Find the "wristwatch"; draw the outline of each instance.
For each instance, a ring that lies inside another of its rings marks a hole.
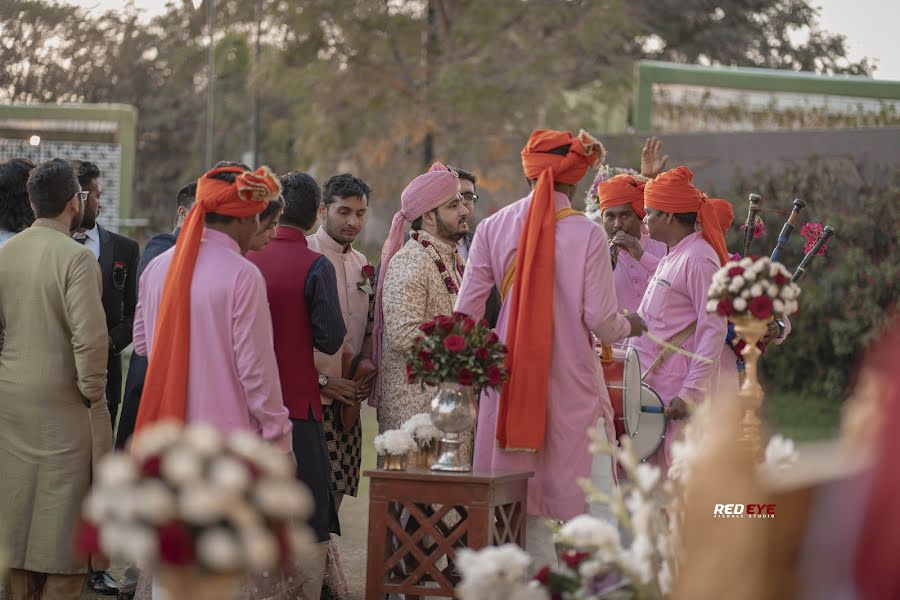
[[[329,379],[327,375],[327,374],[320,372],[318,375],[318,384],[320,388],[323,388],[328,385]]]

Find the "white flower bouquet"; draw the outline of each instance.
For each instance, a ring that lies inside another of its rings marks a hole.
[[[749,258],[728,262],[714,276],[709,290],[707,310],[729,318],[742,317],[752,317],[758,319],[766,319],[774,315],[790,315],[797,311],[800,289],[798,285],[790,281],[790,274],[783,265],[764,257],[754,260]]]
[[[402,430],[412,435],[416,442],[423,443],[430,443],[441,438],[443,433],[433,424],[430,414],[426,413],[422,413],[414,416],[407,420],[401,427]]]
[[[387,455],[396,456],[405,455],[416,448],[416,444],[412,434],[399,428],[398,430],[390,430],[378,435],[374,439],[374,444],[376,451],[379,456],[383,456]]]
[[[305,522],[312,509],[311,495],[295,477],[293,460],[251,433],[223,434],[210,425],[183,426],[174,422],[162,422],[136,435],[129,453],[115,452],[102,459],[96,481],[85,501],[77,538],[78,550],[85,555],[97,553],[127,561],[149,571],[159,567],[195,567],[204,572],[233,574],[263,571],[290,564],[306,555],[314,540]]]

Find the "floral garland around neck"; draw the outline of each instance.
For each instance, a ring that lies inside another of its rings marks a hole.
[[[416,231],[411,233],[411,238],[420,244],[431,254],[440,274],[449,293],[453,296],[457,296],[460,290],[453,280],[447,267],[437,250],[431,242],[421,238],[420,234]],[[456,269],[460,279],[463,277],[464,270],[458,259],[456,262]]]

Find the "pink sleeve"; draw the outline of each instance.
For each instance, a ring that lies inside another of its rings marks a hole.
[[[598,337],[606,343],[611,343],[625,338],[631,330],[631,325],[625,317],[617,312],[618,307],[607,237],[602,227],[592,228],[592,233],[588,244],[584,267],[583,317],[585,325]]]
[[[697,259],[686,273],[686,283],[692,306],[696,313],[697,325],[694,335],[694,353],[714,361],[710,363],[694,360],[690,361],[687,374],[678,395],[687,402],[700,403],[710,390],[710,383],[717,370],[727,332],[727,320],[718,314],[707,312],[706,308],[708,292],[714,273],[719,269],[719,265],[710,258],[704,256]]]
[[[140,285],[133,326],[133,350],[138,354],[145,357],[148,356],[144,312],[143,299],[143,295],[140,291]]]
[[[477,320],[484,315],[486,302],[495,283],[491,262],[490,237],[489,229],[490,223],[484,221],[476,232],[465,268],[463,279],[454,310],[459,313],[463,313]]]
[[[659,263],[661,258],[652,254],[645,249],[643,254],[638,262],[650,275],[654,274]]]
[[[246,269],[239,274],[236,283],[232,321],[235,362],[252,420],[256,421],[261,438],[287,452],[292,450],[291,425],[287,409],[283,403],[280,381],[274,349],[273,330],[264,281],[260,273],[254,269]]]

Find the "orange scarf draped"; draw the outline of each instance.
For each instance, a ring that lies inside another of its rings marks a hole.
[[[645,214],[644,205],[644,183],[627,174],[620,174],[600,183],[597,192],[601,212],[610,207],[629,204],[640,219],[644,218]]]
[[[544,448],[553,326],[552,317],[553,292],[555,275],[555,245],[556,211],[554,204],[554,182],[576,185],[588,170],[602,159],[603,149],[599,142],[582,131],[577,137],[568,132],[535,130],[521,153],[525,175],[535,183],[531,202],[519,240],[516,256],[516,275],[509,298],[510,307],[506,341],[509,350],[505,361],[511,377],[502,385],[496,434],[499,448],[535,452]],[[563,146],[570,146],[566,155],[548,153]]]
[[[663,173],[646,183],[644,190],[644,206],[668,213],[698,213],[698,222],[702,229],[702,237],[712,246],[718,257],[722,266],[730,259],[715,207],[701,191],[690,183],[694,174],[686,167],[680,166]]]
[[[733,206],[728,200],[717,198],[709,198],[708,201],[715,209],[720,228],[725,232],[729,231],[734,219],[734,211]]]
[[[195,204],[182,227],[165,281],[153,338],[153,352],[149,362],[134,433],[159,420],[175,419],[183,422],[186,418],[190,346],[190,299],[192,278],[202,239],[205,214],[215,213],[238,218],[248,217],[261,213],[270,201],[276,199],[281,190],[278,180],[268,167],[263,166],[251,173],[240,167],[223,167],[210,170],[198,180]],[[237,173],[234,183],[211,177],[220,173]]]

